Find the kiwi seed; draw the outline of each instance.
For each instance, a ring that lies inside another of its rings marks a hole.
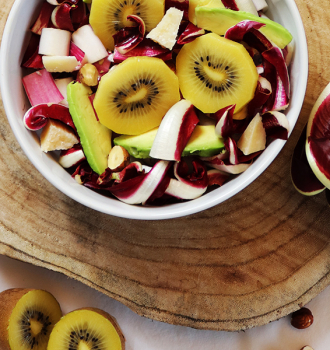
[[[219,93],[227,90],[236,83],[236,78],[234,70],[228,64],[224,67],[223,63],[218,63],[215,58],[210,58],[210,56],[206,56],[207,67],[212,68],[216,72],[225,76],[220,82],[213,79],[209,76],[205,70],[204,65],[204,60],[203,55],[193,63],[195,63],[194,71],[196,76],[200,81],[204,83],[205,87],[215,92]]]

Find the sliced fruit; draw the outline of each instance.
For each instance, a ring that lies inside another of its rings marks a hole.
[[[85,155],[89,164],[94,171],[99,174],[103,173],[107,167],[107,158],[111,148],[111,131],[100,123],[96,118],[94,110],[89,98],[92,93],[90,88],[83,84],[77,82],[75,83],[69,83],[67,91],[67,98],[68,100],[70,113],[77,130]]]
[[[302,194],[308,196],[312,196],[317,194],[325,190],[325,186],[319,181],[310,167],[307,159],[305,150],[306,136],[306,126],[301,134],[299,139],[294,149],[291,162],[291,179],[294,186],[297,191]]]
[[[158,126],[166,112],[180,99],[178,79],[175,74],[161,59],[148,57],[130,57],[120,64],[113,70],[104,75],[101,80],[94,101],[94,107],[101,123],[110,129],[120,134],[135,135],[141,134]]]
[[[182,95],[204,113],[214,113],[220,109],[232,104],[236,105],[235,112],[237,112],[253,98],[257,84],[258,78],[258,73],[251,57],[243,45],[224,38],[214,33],[209,33],[194,40],[194,41],[183,46],[177,57],[177,74]]]
[[[65,150],[69,149],[79,142],[79,141],[74,132],[72,128],[71,128],[59,121],[51,119],[49,119],[46,125],[43,129],[40,136],[40,140],[41,150],[45,152],[57,150]]]
[[[197,125],[194,130],[187,144],[182,153],[182,156],[196,155],[197,156],[209,157],[219,153],[224,147],[224,142],[215,135],[215,125]],[[149,158],[150,151],[158,130],[158,127],[146,133],[135,136],[120,136],[114,139],[114,144],[123,146],[134,158]]]
[[[114,50],[114,41],[112,36],[122,28],[132,26],[132,22],[127,20],[127,15],[136,15],[142,18],[146,26],[146,31],[149,32],[158,24],[164,15],[165,9],[165,0],[93,0],[90,15],[90,23],[96,35],[100,38],[104,45],[109,50]]]
[[[282,49],[291,42],[292,36],[288,30],[278,23],[267,18],[255,16],[250,13],[242,11],[235,11],[223,8],[213,8],[206,6],[198,6],[195,10],[196,19],[198,27],[211,31],[220,35],[224,35],[227,30],[231,27],[244,20],[249,20],[265,24],[265,26],[259,29],[266,37]]]
[[[322,184],[329,189],[330,187],[330,128],[330,83],[329,83],[318,98],[314,105],[309,117],[308,123],[307,125],[306,154],[309,164],[315,175]]]
[[[263,126],[261,115],[257,114],[251,121],[248,126],[243,133],[237,143],[237,147],[242,151],[244,155],[248,155],[265,149],[266,145],[266,132]]]
[[[49,336],[55,324],[60,320],[62,313],[59,305],[55,298],[50,293],[41,290],[23,289],[10,289],[0,293],[0,308],[1,312],[0,323],[0,346],[1,350],[46,350]]]
[[[47,350],[60,350],[64,349],[77,350],[90,350],[94,349],[111,350],[120,350],[124,349],[125,339],[115,319],[107,313],[101,310],[94,308],[86,308],[73,311],[61,318],[54,328],[50,336]]]
[[[155,28],[148,33],[146,37],[156,42],[162,46],[171,50],[174,47],[183,15],[183,11],[181,11],[173,7],[167,10],[165,15]]]

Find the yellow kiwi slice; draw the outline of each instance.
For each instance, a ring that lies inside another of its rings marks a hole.
[[[165,9],[165,0],[93,0],[89,20],[92,27],[95,33],[100,39],[104,45],[109,50],[113,50],[114,46],[114,41],[112,36],[121,29],[128,26],[133,26],[132,22],[127,20],[127,15],[136,15],[142,18],[145,24],[147,33],[154,28],[160,21],[164,15]]]
[[[158,126],[166,113],[174,104],[180,100],[179,85],[178,79],[174,72],[160,59],[149,57],[132,57],[127,59],[105,75],[101,79],[94,101],[94,107],[101,123],[118,134],[137,135],[148,131]]]
[[[124,350],[125,346],[125,339],[115,319],[105,312],[95,308],[86,308],[73,311],[64,316],[55,326],[50,336],[47,350]]]
[[[56,322],[60,320],[62,313],[59,305],[55,298],[49,293],[43,290],[21,289],[10,289],[0,293],[0,308],[1,312],[0,323],[0,350],[46,350],[50,334]]]
[[[235,112],[237,112],[253,98],[258,80],[258,75],[256,67],[252,59],[243,45],[224,38],[214,33],[209,33],[194,40],[194,41],[183,46],[177,57],[176,64],[176,72],[179,79],[180,88],[184,98],[190,101],[199,109],[205,113],[213,113],[224,107],[232,104],[236,104]]]

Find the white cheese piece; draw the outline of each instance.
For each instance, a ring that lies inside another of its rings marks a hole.
[[[177,37],[180,24],[183,16],[183,12],[171,6],[167,11],[162,19],[154,29],[152,29],[146,37],[151,39],[161,45],[161,46],[172,50],[176,42]]]
[[[80,65],[75,56],[43,56],[42,58],[43,64],[45,68],[48,72],[72,72],[76,70]]]

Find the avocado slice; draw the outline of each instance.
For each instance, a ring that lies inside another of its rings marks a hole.
[[[206,30],[208,30],[220,35],[224,35],[227,30],[231,27],[244,20],[250,20],[265,24],[265,26],[259,29],[267,38],[282,49],[290,43],[292,39],[291,33],[281,25],[269,19],[256,16],[248,12],[238,11],[234,11],[229,9],[216,7],[209,7],[209,4],[204,6],[197,6],[195,11],[197,26]]]
[[[84,153],[89,164],[94,171],[99,174],[102,174],[108,166],[107,160],[111,147],[111,131],[100,123],[97,119],[91,103],[88,96],[92,94],[92,90],[87,86],[78,82],[71,82],[67,87],[67,98],[69,106],[69,110],[77,130]]]
[[[205,157],[209,157],[220,153],[224,148],[223,140],[217,137],[215,133],[215,125],[197,125],[194,130],[181,156],[190,156],[195,155]],[[123,135],[114,139],[114,144],[122,146],[128,151],[130,155],[136,158],[149,158],[149,154],[158,129],[156,128],[140,135],[132,136]]]

